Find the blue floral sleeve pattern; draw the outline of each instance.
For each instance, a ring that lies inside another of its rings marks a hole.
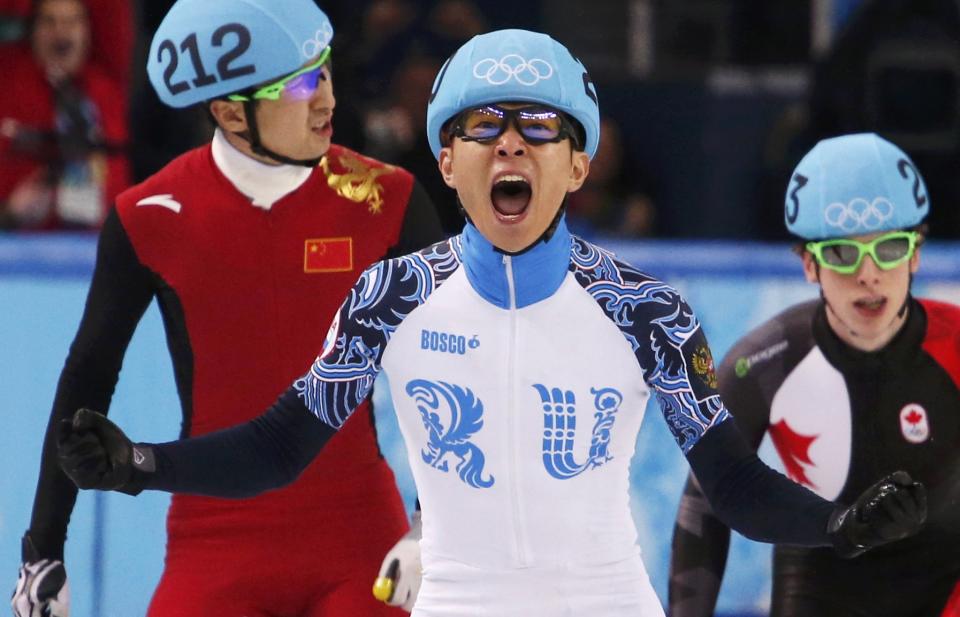
[[[619,328],[633,349],[647,383],[653,390],[670,430],[685,455],[710,427],[730,417],[717,391],[717,382],[712,355],[699,322],[690,307],[672,287],[617,260],[611,253],[581,239],[573,238],[571,268],[577,280]]]
[[[368,395],[379,372],[382,355],[393,333],[410,312],[425,302],[435,289],[457,269],[461,262],[460,237],[455,237],[415,253],[398,258],[379,262],[365,270],[342,305],[329,328],[323,349],[307,373],[294,383],[294,388],[307,407],[320,419],[337,430]]]

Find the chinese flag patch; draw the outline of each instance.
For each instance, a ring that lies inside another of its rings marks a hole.
[[[338,238],[321,238],[305,240],[304,265],[304,272],[310,273],[339,272],[349,271],[353,269],[352,237],[342,237]]]

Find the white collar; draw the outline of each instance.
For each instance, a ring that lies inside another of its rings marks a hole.
[[[212,140],[212,156],[217,167],[239,191],[250,198],[254,206],[267,210],[283,197],[300,187],[312,173],[312,168],[295,165],[269,165],[256,160],[236,149],[226,138],[218,128]]]

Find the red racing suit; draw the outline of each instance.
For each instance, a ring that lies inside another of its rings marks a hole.
[[[36,228],[47,229],[88,227],[97,229],[119,193],[130,186],[131,169],[125,150],[128,139],[128,99],[134,41],[133,4],[127,0],[84,0],[91,27],[89,57],[75,80],[75,85],[89,104],[87,109],[100,140],[110,146],[94,166],[100,176],[97,182],[102,192],[102,204],[98,204],[98,216],[95,224],[83,225],[62,219],[55,211],[36,224]],[[0,125],[14,121],[22,135],[33,143],[20,142],[7,133],[0,135],[0,208],[19,184],[30,176],[48,173],[51,165],[56,165],[61,153],[56,142],[57,109],[54,90],[33,56],[28,39],[17,43],[0,45],[0,72],[7,84],[15,84],[15,91],[0,98]],[[28,0],[0,0],[0,15],[27,21],[32,2]]]
[[[255,207],[218,168],[210,144],[180,156],[151,178],[120,195],[101,233],[96,266],[84,315],[59,383],[48,432],[30,532],[42,555],[62,556],[63,540],[77,491],[57,467],[54,432],[57,423],[80,407],[107,410],[125,349],[145,309],[155,297],[162,313],[183,412],[182,436],[200,435],[249,420],[271,404],[322,348],[325,328],[364,267],[388,255],[405,253],[442,238],[438,217],[427,196],[410,174],[335,145],[301,185],[266,208]],[[374,600],[369,590],[384,555],[408,528],[393,474],[380,453],[368,404],[291,486],[255,498],[231,500],[175,495],[169,512],[166,568],[150,607],[150,617],[218,615],[330,616],[399,614]]]

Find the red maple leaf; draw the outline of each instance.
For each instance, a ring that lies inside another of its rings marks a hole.
[[[924,417],[914,408],[905,418],[908,423],[912,425],[918,424]]]
[[[809,449],[813,442],[818,439],[819,435],[808,436],[797,433],[783,419],[769,427],[769,433],[776,449],[785,467],[788,477],[798,483],[813,488],[817,488],[806,475],[803,464],[813,466],[814,464],[809,455]]]

